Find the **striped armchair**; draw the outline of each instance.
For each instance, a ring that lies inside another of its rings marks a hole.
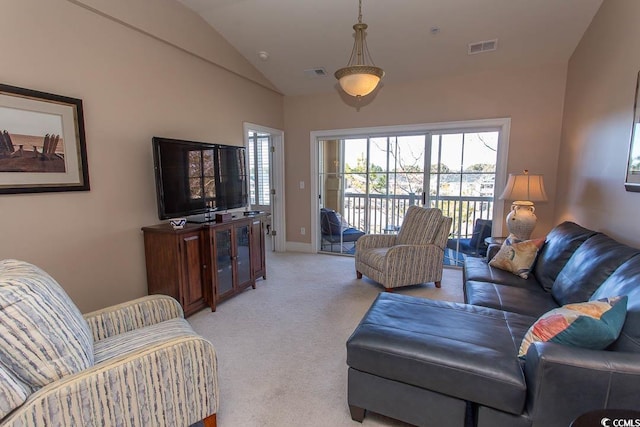
[[[358,279],[365,275],[383,285],[388,292],[393,288],[429,282],[434,282],[436,287],[440,288],[443,270],[444,252],[453,219],[444,217],[439,209],[424,208],[416,206],[409,206],[399,231],[397,235],[382,235],[370,234],[362,236],[356,243],[355,267]]]
[[[172,298],[158,295],[145,297],[105,309],[82,315],[56,281],[39,268],[22,261],[2,260],[0,268],[0,426],[188,426],[205,419],[205,426],[214,426],[219,402],[216,353],[211,343],[196,334],[185,320],[180,305]]]

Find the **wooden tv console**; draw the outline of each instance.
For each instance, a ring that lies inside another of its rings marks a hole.
[[[174,230],[168,223],[159,224],[143,228],[148,290],[148,294],[165,294],[176,298],[182,306],[186,317],[208,306],[215,312],[217,303],[239,293],[250,286],[255,288],[258,277],[266,278],[264,219],[268,216],[262,215],[243,216],[219,223],[214,222],[201,224],[187,223],[183,229]]]

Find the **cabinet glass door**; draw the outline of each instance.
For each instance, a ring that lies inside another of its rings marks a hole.
[[[251,279],[251,262],[249,241],[250,243],[249,234],[250,230],[249,225],[236,226],[236,240],[238,253],[236,255],[237,264],[238,284],[240,286],[250,281]]]
[[[215,234],[217,279],[218,298],[222,297],[226,294],[233,291],[233,273],[231,235],[231,229],[225,229],[223,230],[216,230]]]

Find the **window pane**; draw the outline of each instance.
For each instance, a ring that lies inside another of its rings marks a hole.
[[[389,170],[388,160],[388,138],[384,137],[384,138],[370,138],[369,167],[371,172],[385,172]]]
[[[349,139],[344,141],[344,170],[348,173],[362,173],[366,172],[367,144],[367,139]]]
[[[463,134],[442,134],[441,155],[441,163],[443,163],[443,167],[447,169],[451,172],[462,172],[463,138]]]
[[[446,174],[441,174],[439,178],[440,178],[439,192],[440,196],[460,196],[460,184],[461,174]],[[434,191],[433,187],[431,187],[431,191]]]
[[[392,159],[395,166],[396,176],[391,186],[393,194],[416,195],[421,198],[424,186],[425,142],[425,135],[418,135],[416,136],[406,136],[398,137],[391,153]]]
[[[249,132],[249,146],[248,153],[250,185],[250,203],[254,205],[270,205],[270,172],[269,168],[271,139],[269,134],[265,134]]]
[[[495,172],[496,166],[498,139],[498,132],[483,132],[481,133],[468,133],[464,135],[464,172]]]

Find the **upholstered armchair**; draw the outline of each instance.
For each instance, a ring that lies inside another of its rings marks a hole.
[[[452,222],[451,218],[443,216],[439,209],[410,206],[407,211],[397,235],[382,235],[370,234],[362,236],[356,243],[355,266],[358,279],[365,275],[383,285],[388,292],[393,288],[429,282],[434,282],[436,287],[440,287],[443,269],[444,252]]]
[[[0,427],[51,426],[188,426],[203,420],[205,426],[215,426],[219,397],[218,393],[216,353],[211,343],[196,334],[185,320],[180,305],[172,298],[165,296],[149,296],[83,315],[53,278],[37,267],[22,261],[2,260],[0,266]]]

